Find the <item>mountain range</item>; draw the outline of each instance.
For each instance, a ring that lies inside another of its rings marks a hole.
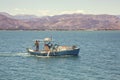
[[[16,15],[14,16],[4,12],[0,12],[0,30],[120,30],[120,16],[103,14],[101,15],[84,14],[66,14],[62,15],[48,16],[39,17],[34,15]]]

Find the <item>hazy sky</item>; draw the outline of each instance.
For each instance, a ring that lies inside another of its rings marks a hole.
[[[120,15],[120,0],[0,0],[0,12],[7,12],[13,15],[20,14],[34,14],[40,16],[52,15],[61,14],[67,14],[76,13],[93,14],[105,14]]]

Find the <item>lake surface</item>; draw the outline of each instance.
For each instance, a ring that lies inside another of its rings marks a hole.
[[[120,31],[0,31],[0,80],[120,80]],[[34,41],[36,39],[41,39],[46,37],[50,37],[52,36],[57,43],[61,45],[76,45],[80,47],[80,51],[79,56],[75,57],[76,56],[71,56],[53,57],[49,57],[33,56],[29,55],[26,51],[26,48],[31,47],[33,47]]]

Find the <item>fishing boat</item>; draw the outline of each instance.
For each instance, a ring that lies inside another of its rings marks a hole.
[[[55,42],[51,39],[53,38],[45,38],[41,41],[38,42],[45,44],[43,46],[43,50],[36,50],[29,48],[27,48],[27,52],[31,54],[31,55],[44,56],[57,56],[70,55],[77,56],[79,54],[80,48],[76,47],[75,45],[71,46],[63,46],[53,43]]]

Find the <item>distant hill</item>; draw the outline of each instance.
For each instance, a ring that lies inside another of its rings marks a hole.
[[[29,20],[37,18],[40,18],[38,16],[32,15],[16,15],[12,17],[15,19],[25,20]]]
[[[118,15],[116,16],[120,18],[120,15]]]
[[[3,15],[9,18],[13,18],[13,16],[5,12],[0,12],[0,15]]]
[[[40,30],[120,30],[120,18],[118,16],[112,15],[97,15],[81,14],[66,14],[62,15],[50,16],[39,17],[32,15],[22,15],[22,18],[20,14],[18,17],[14,16],[11,17],[6,15],[0,13],[0,29],[4,30],[7,29],[19,29],[17,30],[26,29],[31,30],[35,29]]]
[[[0,14],[5,16],[9,18],[17,19],[22,20],[26,20],[30,19],[39,18],[38,16],[32,15],[14,15],[14,16],[9,14],[5,12],[0,12]]]
[[[26,29],[30,29],[30,26],[24,22],[19,20],[14,19],[6,17],[6,16],[0,14],[0,29],[3,30],[14,30],[18,29],[16,30]]]

